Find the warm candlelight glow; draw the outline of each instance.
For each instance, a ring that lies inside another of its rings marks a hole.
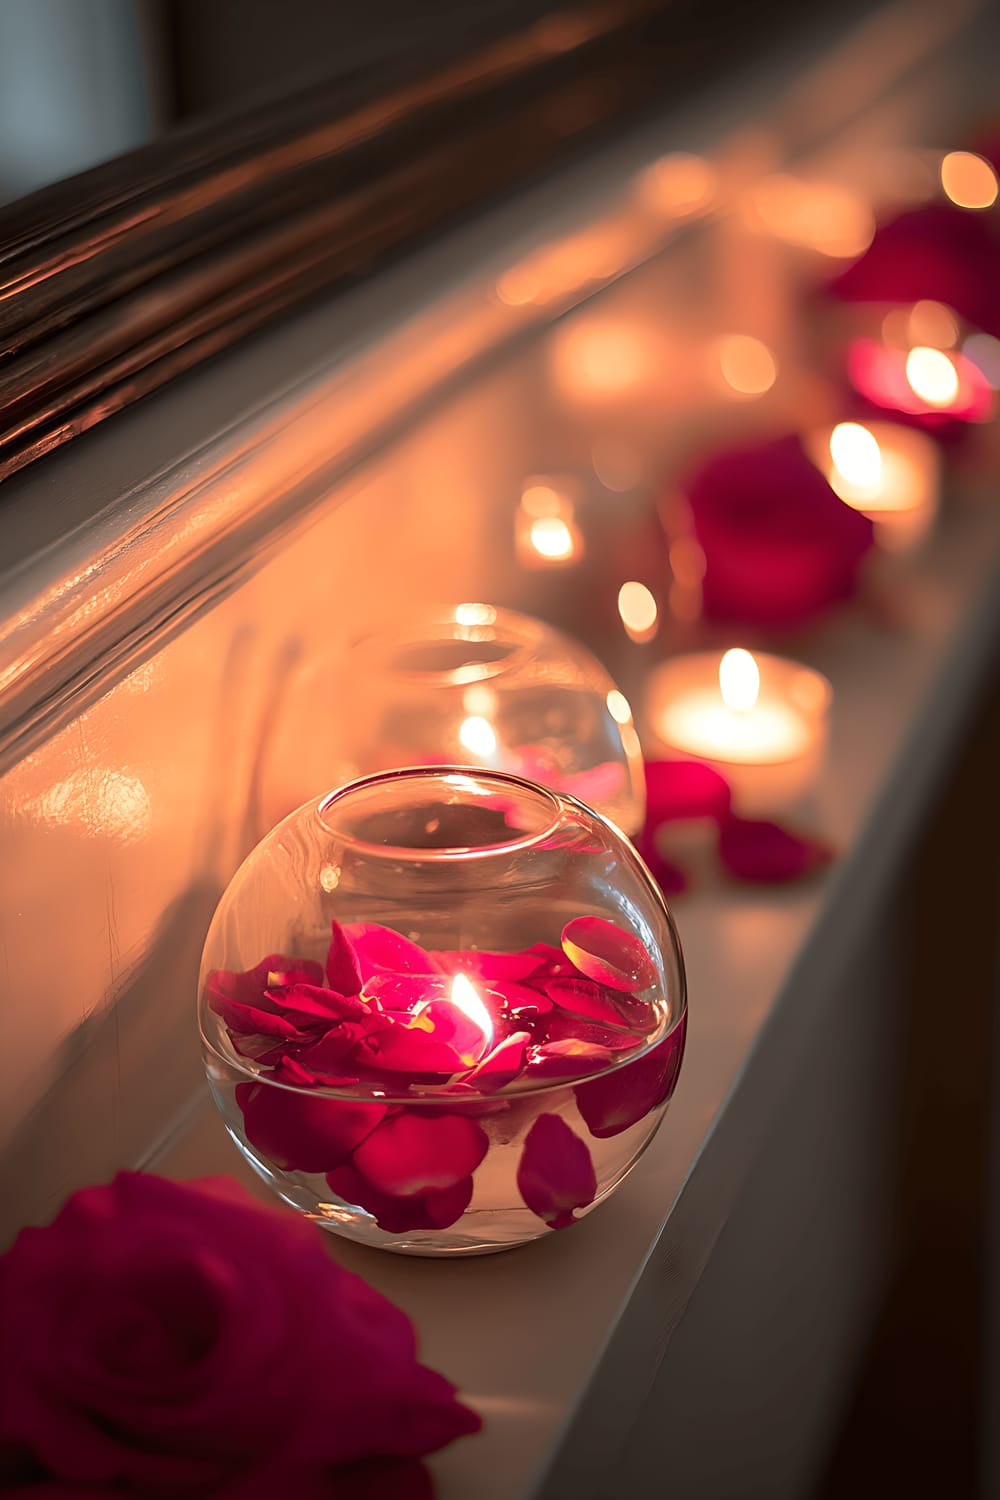
[[[618,596],[618,609],[626,632],[632,640],[642,643],[652,638],[656,634],[658,613],[656,601],[650,589],[639,581],[628,581],[621,586]]]
[[[871,207],[849,189],[831,181],[811,181],[780,173],[769,176],[758,186],[752,201],[752,211],[762,225],[778,238],[834,258],[851,258],[861,255],[874,237],[875,223]]]
[[[875,522],[875,536],[880,545],[893,551],[915,545],[928,532],[939,505],[939,459],[935,444],[928,435],[898,423],[876,421],[867,426],[856,422],[839,423],[831,430],[823,429],[806,436],[806,449],[840,499]]]
[[[647,205],[668,217],[687,217],[706,211],[713,203],[717,190],[717,172],[710,162],[695,154],[678,151],[664,156],[643,172],[640,181],[640,195]]]
[[[750,652],[742,648],[732,648],[723,655],[719,667],[719,684],[723,701],[729,709],[741,712],[750,712],[757,703],[760,685],[760,673],[755,659]]]
[[[758,396],[767,392],[774,384],[777,377],[777,366],[774,356],[765,344],[757,338],[746,335],[729,335],[720,340],[716,347],[718,365],[724,384],[739,395]]]
[[[531,545],[544,559],[561,560],[571,558],[573,551],[573,539],[569,527],[560,516],[542,516],[533,520],[530,530]]]
[[[944,410],[953,405],[959,391],[959,377],[953,360],[943,351],[925,346],[919,346],[910,350],[905,363],[905,372],[907,380],[914,393],[930,406]]]
[[[958,206],[971,209],[988,209],[996,202],[998,195],[998,179],[993,167],[986,159],[974,153],[956,150],[945,155],[941,163],[941,183],[947,197]]]
[[[857,498],[857,492],[876,492],[881,481],[883,467],[882,454],[878,441],[869,429],[858,423],[847,422],[836,425],[830,436],[829,449],[834,468],[830,481],[837,494],[849,503]],[[838,487],[837,478],[845,482]]]
[[[600,323],[568,324],[554,333],[552,351],[556,382],[564,393],[573,398],[599,399],[631,392],[645,381],[652,372],[653,352],[646,332],[623,323]]]
[[[456,624],[467,627],[486,626],[494,624],[496,620],[496,609],[492,606],[479,603],[464,603],[456,606],[455,613]]]
[[[483,758],[493,755],[497,747],[496,733],[488,720],[480,715],[471,715],[463,721],[459,730],[459,739],[463,747],[471,753]]]
[[[482,1056],[488,1051],[492,1043],[494,1035],[493,1021],[488,1010],[470,980],[462,972],[454,976],[451,994],[451,1003],[483,1032]]]

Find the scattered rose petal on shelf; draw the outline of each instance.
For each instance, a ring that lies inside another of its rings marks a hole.
[[[719,855],[726,870],[738,879],[762,883],[778,883],[799,879],[830,862],[834,851],[828,842],[812,836],[801,836],[771,821],[742,819],[733,816],[720,828]]]
[[[690,508],[695,538],[704,554],[705,568],[702,584],[703,609],[708,620],[791,628],[815,618],[855,593],[861,563],[874,543],[874,528],[870,519],[842,502],[808,456],[798,435],[790,434],[755,445],[721,450],[708,457],[682,486]]]
[[[647,804],[646,819],[647,828],[658,828],[663,822],[704,817],[721,821],[728,815],[732,801],[732,792],[726,778],[711,766],[696,760],[671,759],[645,762]]]
[[[465,1212],[471,1200],[474,1186],[471,1174],[447,1188],[423,1194],[395,1195],[380,1190],[352,1165],[347,1164],[327,1174],[327,1181],[331,1190],[346,1202],[360,1207],[373,1215],[381,1228],[392,1234],[401,1234],[416,1230],[443,1229],[457,1222]]]
[[[687,1015],[686,1010],[679,1023],[663,1041],[645,1055],[604,1076],[578,1084],[574,1090],[579,1111],[592,1135],[598,1138],[607,1138],[623,1132],[672,1096],[684,1054]]]
[[[578,970],[587,978],[621,991],[647,988],[656,983],[659,976],[655,965],[641,940],[603,917],[584,916],[571,920],[562,931],[562,947],[567,956]]]
[[[24,1229],[0,1263],[0,1465],[5,1493],[60,1500],[86,1496],[207,1496],[259,1500],[281,1488],[304,1497],[328,1493],[373,1500],[388,1475],[406,1486],[381,1490],[382,1496],[423,1497],[429,1492],[408,1463],[480,1428],[480,1418],[457,1401],[450,1382],[417,1361],[412,1325],[401,1311],[330,1258],[316,1229],[296,1216],[257,1205],[236,1183],[223,1179],[183,1184],[144,1174],[121,1173],[109,1185],[83,1190],[69,1199],[50,1227]]]
[[[592,1203],[597,1191],[597,1182],[592,1159],[587,1144],[557,1115],[543,1112],[536,1119],[526,1137],[517,1172],[517,1184],[525,1205],[552,1229],[564,1228],[575,1222],[575,1211]]]
[[[441,1114],[422,1108],[402,1110],[385,1118],[354,1152],[353,1167],[378,1190],[393,1196],[414,1196],[452,1188],[460,1181],[473,1173],[486,1155],[489,1138],[475,1121],[458,1114]]]
[[[241,1111],[248,1142],[285,1171],[325,1172],[347,1160],[352,1153],[386,1116],[388,1108],[383,1104],[334,1099],[320,1094],[299,1092],[265,1083],[238,1083],[235,1091],[237,1104]]]

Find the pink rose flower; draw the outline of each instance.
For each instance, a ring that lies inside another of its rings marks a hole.
[[[810,620],[855,593],[860,565],[873,542],[873,524],[868,518],[843,503],[807,456],[798,437],[790,435],[752,447],[721,451],[707,460],[685,485],[696,538],[704,554],[703,607],[707,619],[790,628]]]
[[[260,1208],[234,1183],[221,1179],[181,1185],[143,1174],[122,1173],[111,1184],[75,1193],[49,1228],[26,1228],[0,1263],[0,1479],[3,1492],[39,1500],[82,1500],[83,1496],[181,1497],[209,1495],[227,1500],[261,1500],[272,1492],[307,1497],[335,1493],[351,1500],[380,1496],[422,1500],[430,1493],[418,1458],[481,1426],[478,1416],[456,1401],[452,1385],[417,1361],[412,1327],[403,1312],[329,1258],[315,1229],[296,1217]]]

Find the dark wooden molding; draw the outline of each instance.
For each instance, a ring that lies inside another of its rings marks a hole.
[[[458,37],[446,58],[416,55],[374,65],[222,119],[189,125],[162,140],[0,209],[0,480],[67,441],[311,295],[355,283],[492,199],[562,160],[577,145],[672,93],[690,89],[751,41],[747,6],[728,7],[723,40],[693,0],[601,0],[567,9],[463,51]]]

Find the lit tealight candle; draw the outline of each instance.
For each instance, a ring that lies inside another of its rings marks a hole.
[[[744,814],[768,814],[789,806],[811,785],[821,760],[826,738],[826,716],[832,694],[830,684],[821,674],[794,662],[771,655],[756,656],[738,647],[723,654],[699,653],[671,659],[651,676],[647,711],[650,727],[667,752],[712,763],[731,782],[736,810]]]
[[[874,522],[877,542],[888,550],[901,550],[915,545],[929,530],[938,509],[940,497],[940,460],[937,446],[930,437],[914,429],[890,422],[844,422],[811,434],[806,441],[807,451],[839,497],[847,504],[865,514]]]

